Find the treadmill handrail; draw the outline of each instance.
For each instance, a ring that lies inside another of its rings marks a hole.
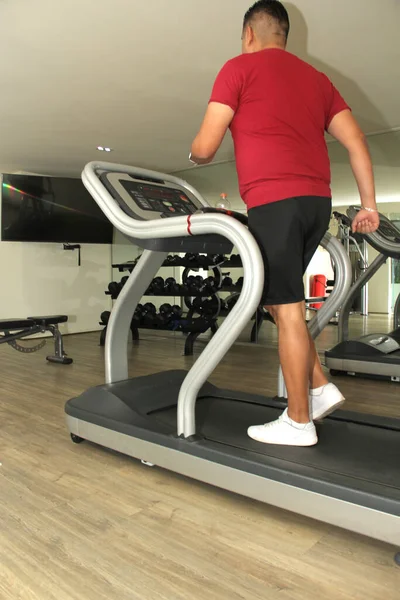
[[[194,435],[196,431],[194,406],[200,389],[247,325],[259,306],[264,286],[264,264],[259,246],[246,226],[242,224],[233,217],[221,214],[193,214],[190,219],[190,233],[187,217],[175,217],[167,219],[154,219],[148,222],[137,220],[125,213],[99,179],[97,173],[105,171],[144,176],[160,179],[160,174],[126,166],[92,162],[85,167],[82,177],[84,184],[105,214],[117,229],[129,237],[139,239],[185,237],[192,235],[205,235],[216,234],[227,238],[241,255],[244,273],[243,287],[238,301],[189,372],[181,387],[178,404],[178,434],[187,437]],[[139,264],[131,274],[111,313],[105,351],[106,359],[106,379],[108,384],[115,381],[110,365],[114,339],[113,331],[122,330],[123,320],[128,331],[131,317],[137,305],[130,305],[129,316],[125,308],[136,279],[141,277],[141,263],[146,270],[146,264],[156,252],[145,251]],[[187,183],[172,176],[163,175],[161,180],[176,183],[193,194],[204,205],[209,206],[198,192]],[[118,369],[119,376],[127,375],[127,362]]]
[[[384,253],[380,253],[364,272],[359,277],[352,286],[344,303],[340,312],[338,324],[338,343],[349,340],[349,324],[350,314],[354,299],[362,288],[367,284],[383,265],[387,262],[388,258]]]
[[[394,329],[396,329],[400,328],[400,292],[397,298],[394,310]]]
[[[136,239],[167,238],[216,234],[227,238],[237,249],[242,258],[244,281],[239,300],[193,366],[182,385],[178,401],[178,434],[188,438],[196,433],[195,416],[195,406],[198,393],[203,385],[241,333],[259,306],[264,285],[264,265],[259,246],[250,232],[245,226],[230,216],[215,214],[193,214],[190,219],[190,232],[187,217],[175,217],[168,219],[137,220],[124,212],[99,179],[100,172],[109,172],[135,175],[174,183],[189,191],[204,206],[209,206],[199,193],[186,182],[173,176],[128,166],[99,162],[94,162],[87,164],[82,174],[83,182],[103,212],[117,229],[127,236]],[[335,288],[324,305],[311,322],[310,327],[313,337],[317,336],[337,311],[348,291],[351,279],[350,261],[343,246],[327,232],[321,245],[329,251],[335,263],[337,276]],[[130,290],[134,285],[137,270],[139,278],[140,269],[136,268],[131,274],[127,283],[116,303],[110,319],[110,330],[106,340],[106,355],[110,354],[112,347],[112,329],[121,328],[126,318],[126,329],[129,329],[129,312],[126,306]],[[146,252],[143,261],[143,268],[152,255],[160,254],[155,252]],[[111,383],[115,378],[106,370],[107,383]],[[136,307],[129,304],[132,315]],[[143,280],[139,287],[145,288]]]
[[[340,312],[338,324],[338,343],[348,341],[349,337],[349,326],[350,314],[354,300],[359,292],[372,278],[389,258],[400,258],[400,243],[396,242],[392,242],[383,237],[379,230],[371,234],[359,234],[376,250],[380,253],[355,282],[351,287],[347,298]],[[361,208],[356,206],[351,206],[347,211],[349,218],[353,219]],[[396,229],[395,233],[397,233],[397,228],[383,215],[379,212],[380,220],[386,222]]]
[[[384,254],[388,257],[395,258],[400,258],[400,241],[392,241],[385,238],[379,229],[373,233],[367,234],[358,234],[365,238],[372,247],[379,252]],[[378,213],[381,220],[391,227],[398,238],[400,240],[400,232],[385,215]],[[356,206],[350,206],[347,211],[349,218],[353,219],[361,208]]]

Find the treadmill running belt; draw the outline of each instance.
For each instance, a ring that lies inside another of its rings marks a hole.
[[[331,419],[327,419],[317,426],[320,444],[311,448],[306,448],[266,445],[256,442],[247,436],[247,428],[251,425],[261,424],[276,419],[282,413],[280,409],[218,398],[209,397],[197,400],[196,419],[199,435],[211,441],[272,457],[292,463],[346,476],[399,490],[400,486],[400,432],[371,426]],[[148,416],[172,427],[176,427],[176,407],[160,410]]]

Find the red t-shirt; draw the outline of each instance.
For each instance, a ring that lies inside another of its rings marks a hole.
[[[240,193],[248,208],[296,196],[331,196],[330,185],[331,181],[330,162],[324,134],[334,116],[349,107],[327,77],[307,63],[287,51],[276,49],[267,49],[256,53],[241,55],[227,62],[216,79],[210,101],[228,105],[236,112],[230,127],[234,143]]]

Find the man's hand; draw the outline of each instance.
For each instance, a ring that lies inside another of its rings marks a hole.
[[[372,212],[362,209],[357,214],[353,221],[352,226],[352,232],[362,234],[369,234],[374,232],[379,228],[380,220],[378,212]]]

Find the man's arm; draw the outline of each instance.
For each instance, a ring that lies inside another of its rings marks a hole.
[[[348,150],[352,169],[358,186],[363,207],[368,208],[376,209],[376,203],[374,177],[372,163],[366,138],[352,114],[349,110],[345,110],[336,115],[332,120],[327,131]]]
[[[379,217],[377,211],[374,176],[372,163],[366,138],[350,110],[344,110],[336,115],[332,120],[327,131],[348,150],[349,154],[350,162],[358,187],[360,194],[362,207],[366,209],[359,212],[353,225],[353,231],[357,231],[360,233],[370,233],[376,230],[379,225]]]
[[[199,132],[193,142],[191,149],[191,160],[197,164],[207,164],[211,162],[218,150],[223,140],[227,130],[234,116],[234,111],[230,106],[215,102],[210,102],[205,116]]]

